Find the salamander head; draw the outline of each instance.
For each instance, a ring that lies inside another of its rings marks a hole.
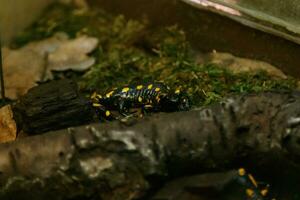
[[[180,111],[186,111],[190,109],[191,107],[191,103],[189,98],[186,93],[176,90],[175,92],[170,93],[164,97],[162,98],[161,103],[162,110],[167,112]]]

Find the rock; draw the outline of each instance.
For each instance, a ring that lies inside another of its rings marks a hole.
[[[98,44],[98,39],[96,38],[84,36],[81,36],[75,39],[63,42],[54,52],[49,53],[48,60],[48,68],[47,70],[48,76],[51,76],[51,71],[55,70],[56,71],[64,71],[70,69],[76,71],[82,71],[86,70],[90,67],[95,63],[95,59],[86,55],[94,50]]]
[[[97,47],[98,43],[98,39],[93,37],[89,37],[84,35],[78,37],[74,39],[68,39],[67,35],[63,33],[58,33],[52,37],[45,40],[31,43],[24,47],[24,48],[35,52],[39,54],[44,57],[47,57],[47,68],[45,71],[45,77],[43,77],[43,80],[52,79],[52,71],[63,71],[68,70],[81,71],[85,71],[95,63],[95,58],[87,56],[87,54],[93,51]]]
[[[0,143],[8,142],[10,141],[14,141],[16,138],[17,134],[17,130],[16,123],[13,118],[13,115],[12,110],[10,105],[9,105],[2,107],[0,110]]]
[[[6,96],[11,99],[15,99],[23,95],[31,88],[36,85],[36,82],[45,80],[52,79],[52,71],[63,71],[68,70],[81,71],[85,71],[95,63],[95,58],[89,57],[87,54],[94,50],[98,44],[98,39],[93,37],[83,36],[73,39],[68,39],[67,35],[63,33],[57,33],[55,36],[41,41],[32,42],[21,48],[15,50],[7,48],[3,48],[3,63],[5,84]]]
[[[267,72],[270,75],[276,77],[285,79],[287,77],[282,71],[270,64],[265,62],[251,59],[237,57],[229,53],[226,53],[213,51],[212,53],[209,53],[203,56],[203,58],[197,60],[201,61],[199,62],[207,63],[211,63],[219,65],[220,67],[224,67],[235,73],[248,72],[257,72],[262,70]]]
[[[31,42],[22,48],[28,50],[33,51],[41,55],[42,56],[44,56],[53,52],[56,51],[57,48],[63,43],[69,40],[69,38],[67,34],[62,32],[58,32],[52,37],[48,38],[44,40],[39,41],[35,41]]]
[[[3,70],[5,85],[5,92],[7,97],[11,99],[15,99],[26,93],[29,89],[36,85],[36,81],[40,80],[42,76],[43,70],[46,64],[46,60],[40,55],[33,51],[27,50],[25,49],[13,50],[5,48],[3,50]]]

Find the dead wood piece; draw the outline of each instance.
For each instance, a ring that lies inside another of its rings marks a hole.
[[[282,92],[284,93],[266,93],[229,98],[219,104],[193,111],[154,115],[146,118],[133,125],[126,125],[120,122],[116,122],[101,124],[95,124],[62,130],[47,134],[30,137],[8,144],[0,144],[0,199],[49,199],[53,200],[68,199],[90,199],[119,200],[141,198],[155,182],[163,178],[199,173],[238,166],[254,166],[258,169],[265,169],[267,173],[272,174],[275,179],[286,172],[292,173],[289,166],[297,166],[293,184],[296,188],[300,188],[299,166],[300,154],[300,97],[299,93]]]
[[[13,118],[13,114],[10,105],[7,105],[0,108],[0,143],[16,140],[17,130],[16,123]]]
[[[55,130],[72,126],[81,125],[91,121],[93,113],[89,101],[78,92],[77,84],[70,80],[61,80],[59,81],[52,81],[30,89],[26,95],[22,97],[16,105],[14,105],[13,109],[18,126],[18,128],[23,129],[27,133],[34,134],[39,133],[43,133],[50,130]]]

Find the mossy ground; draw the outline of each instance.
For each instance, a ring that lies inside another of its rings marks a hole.
[[[65,32],[72,38],[82,34],[93,36],[99,39],[99,46],[95,52],[90,55],[97,58],[97,63],[78,80],[83,91],[91,91],[96,90],[104,93],[107,89],[133,83],[152,81],[163,81],[172,87],[176,87],[180,86],[187,91],[195,106],[206,105],[218,101],[222,97],[238,93],[258,92],[271,90],[294,89],[297,85],[297,80],[292,78],[284,79],[277,79],[262,71],[257,73],[248,73],[234,74],[227,70],[216,65],[208,64],[201,65],[196,62],[193,56],[193,52],[187,40],[184,32],[176,25],[168,27],[156,28],[149,28],[147,21],[142,21],[128,20],[123,15],[115,16],[111,15],[99,9],[86,12],[79,12],[68,6],[56,4],[47,10],[43,16],[34,24],[16,39],[14,46],[19,47],[33,40],[38,40],[52,36],[56,32]]]

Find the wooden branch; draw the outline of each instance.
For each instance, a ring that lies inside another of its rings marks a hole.
[[[274,167],[266,169],[272,174],[277,167],[273,163],[284,162],[285,166],[293,165],[299,167],[300,149],[300,93],[282,93],[265,93],[257,95],[246,95],[238,97],[230,98],[220,103],[203,109],[186,112],[152,115],[134,123],[115,122],[102,124],[96,124],[67,129],[27,138],[11,143],[0,145],[0,183],[1,187],[0,199],[112,199],[134,199],[142,197],[152,185],[157,178],[167,177],[171,175],[182,175],[194,173],[201,173],[222,168],[245,165],[253,162],[257,166],[263,166],[267,163]]]

